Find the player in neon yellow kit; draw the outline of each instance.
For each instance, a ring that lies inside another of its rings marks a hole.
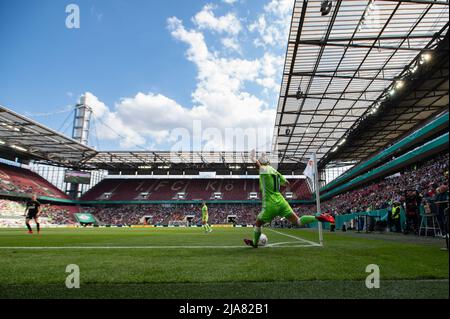
[[[204,203],[203,201],[202,206],[202,223],[205,233],[212,232],[212,228],[211,227],[208,223],[208,219],[209,217],[208,212],[208,208],[205,201]]]
[[[334,218],[332,216],[325,214],[321,214],[317,216],[309,215],[304,215],[299,218],[294,212],[287,201],[285,200],[280,191],[280,187],[289,184],[285,177],[271,166],[268,159],[264,153],[260,159],[256,159],[256,153],[254,149],[250,155],[251,159],[256,165],[259,170],[260,184],[260,190],[262,194],[262,209],[256,220],[256,224],[254,230],[254,236],[253,240],[248,239],[244,239],[245,244],[252,247],[257,248],[260,236],[261,236],[261,228],[264,224],[269,223],[277,216],[283,217],[289,220],[292,224],[300,226],[308,224],[316,221],[325,222],[334,222]]]

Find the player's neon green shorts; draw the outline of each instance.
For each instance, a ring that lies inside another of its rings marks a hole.
[[[203,215],[202,218],[202,222],[203,222],[207,223],[208,221],[209,216],[207,215]]]
[[[265,208],[263,204],[263,206],[262,211],[258,214],[257,218],[265,223],[267,223],[271,222],[274,218],[278,216],[281,217],[288,218],[293,214],[293,210],[292,209],[287,201],[283,200],[278,203],[274,204],[275,203],[266,203]]]

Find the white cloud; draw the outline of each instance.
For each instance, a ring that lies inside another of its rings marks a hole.
[[[194,16],[193,21],[199,28],[200,30],[204,29],[209,30],[207,29],[220,33],[226,33],[236,35],[240,32],[242,28],[239,20],[234,13],[229,13],[225,15],[220,17],[216,17],[213,11],[214,7],[209,4],[203,7],[203,9]]]
[[[279,82],[278,75],[282,69],[284,64],[284,60],[283,56],[279,55],[279,56],[269,53],[265,53],[262,59],[261,64],[261,75],[256,81],[258,84],[274,93],[279,91]]]
[[[223,2],[229,4],[233,4],[237,2],[239,0],[222,0]]]
[[[202,49],[207,45],[196,40],[201,38],[204,42],[204,38],[200,37],[200,32],[195,30],[186,30],[179,19],[175,24],[173,17],[169,22],[169,29],[175,38],[188,44],[188,57],[198,68],[198,81],[196,90],[192,93],[193,101],[196,106],[192,109],[192,113],[202,115],[195,119],[201,119],[207,126],[216,127],[222,130],[229,128],[255,128],[262,127],[266,128],[270,135],[273,128],[275,113],[273,109],[266,108],[265,103],[257,97],[245,91],[245,82],[256,82],[262,70],[261,62],[257,59],[251,60],[232,58],[220,58],[216,54]]]
[[[264,6],[264,11],[274,14],[275,16],[279,18],[283,18],[287,15],[291,16],[294,3],[295,0],[271,0],[268,4]]]
[[[172,33],[172,36],[178,39],[181,39],[186,42],[191,43],[190,47],[187,52],[188,60],[193,61],[206,60],[209,54],[208,49],[205,42],[203,34],[201,32],[189,31],[185,30],[182,26],[182,21],[175,17],[168,18],[168,26]]]
[[[176,131],[182,129],[189,133],[188,142],[183,144],[184,150],[195,148],[194,138],[201,139],[197,145],[202,149],[206,148],[218,151],[244,149],[244,141],[238,140],[241,136],[240,132],[247,130],[247,134],[251,140],[257,139],[260,144],[265,144],[270,139],[274,116],[273,110],[262,108],[262,102],[257,98],[246,93],[236,95],[223,92],[209,92],[202,88],[196,91],[197,100],[204,102],[192,108],[185,108],[174,101],[160,94],[146,93],[139,93],[132,97],[123,99],[115,105],[115,109],[111,110],[92,93],[88,93],[88,105],[92,107],[97,129],[98,138],[111,141],[119,140],[119,146],[126,149],[133,148],[148,148],[151,142],[157,145],[166,144],[169,148],[178,140],[173,137]],[[198,134],[193,131],[196,123],[201,126],[202,131]],[[211,130],[216,130],[219,134],[210,135]],[[263,132],[263,136],[257,136],[259,130]],[[231,130],[232,134],[227,136],[227,130]],[[234,142],[235,137],[238,141]]]
[[[237,39],[230,37],[226,37],[221,40],[223,46],[231,51],[236,51],[234,52],[242,53],[242,51]]]
[[[112,112],[109,107],[99,100],[94,94],[87,92],[86,95],[86,104],[91,107],[93,111],[93,117],[96,122],[96,134],[99,139],[111,141],[119,140],[119,145],[124,148],[129,148],[137,146],[144,145],[146,142],[145,138],[120,118],[116,112]]]
[[[120,134],[120,146],[124,148],[139,147],[167,148],[178,147],[184,150],[198,150],[208,148],[218,150],[243,150],[245,141],[241,140],[246,136],[250,143],[269,148],[276,114],[274,102],[269,104],[268,99],[250,92],[247,88],[248,83],[262,88],[262,93],[267,93],[276,98],[279,88],[279,80],[285,56],[276,51],[280,48],[274,45],[283,37],[283,46],[286,40],[282,35],[285,26],[282,22],[290,13],[292,0],[271,0],[264,8],[263,12],[249,29],[257,35],[257,39],[264,48],[258,58],[248,59],[232,57],[224,52],[242,52],[237,39],[242,27],[237,16],[231,13],[218,17],[214,14],[212,5],[206,5],[192,20],[195,26],[190,29],[185,27],[182,21],[175,17],[167,19],[168,30],[173,38],[187,45],[186,58],[195,65],[197,70],[196,87],[191,95],[192,105],[182,105],[169,97],[151,92],[139,92],[135,96],[123,98],[114,105],[114,109],[107,106],[91,93],[89,97],[90,103],[94,110],[95,117],[106,125],[98,129],[99,138],[113,140],[119,137],[111,132],[111,128]],[[223,52],[211,50],[208,46],[203,31],[208,30],[222,34],[220,40],[224,48]],[[179,141],[178,135],[188,132],[192,138],[200,138],[200,146],[194,141]],[[195,130],[201,124],[202,131]],[[257,142],[253,137],[257,131]],[[227,131],[232,131],[232,135],[227,135]],[[236,1],[225,1],[231,3]]]
[[[198,87],[206,87],[214,91],[222,91],[220,90],[232,91],[236,93],[241,89],[244,81],[253,81],[258,75],[260,64],[259,60],[252,60],[236,59],[232,58],[228,59],[218,57],[218,53],[209,52],[203,36],[201,32],[194,30],[186,30],[181,21],[176,18],[170,18],[168,21],[169,30],[174,38],[188,44],[187,57],[191,61],[198,67],[198,78],[199,80]]]
[[[248,26],[249,31],[257,33],[259,37],[254,40],[254,44],[258,47],[277,46],[285,46],[288,37],[291,17],[294,4],[294,0],[272,0],[264,6],[264,12],[258,16],[259,17]]]

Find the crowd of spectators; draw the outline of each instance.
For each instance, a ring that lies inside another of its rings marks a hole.
[[[3,180],[0,176],[0,192],[10,193],[21,194],[32,194],[37,192],[38,190],[29,185],[24,185],[19,182],[12,183],[12,182],[5,180]]]
[[[90,213],[94,215],[100,224],[111,225],[131,225],[142,224],[142,218],[145,216],[151,216],[151,223],[155,225],[167,225],[172,221],[185,221],[187,216],[193,217],[191,223],[196,225],[201,223],[201,205],[185,204],[183,205],[118,205],[106,207],[89,207],[83,208],[83,213]],[[260,210],[259,205],[225,204],[212,204],[208,206],[209,216],[209,222],[212,224],[225,224],[229,222],[228,216],[236,215],[236,223],[241,224],[252,224]]]
[[[436,195],[438,188],[442,186],[446,187],[448,183],[448,165],[449,158],[447,153],[439,157],[416,166],[402,173],[398,173],[370,185],[338,195],[329,200],[322,203],[322,209],[328,213],[341,214],[388,208],[394,202],[404,202],[410,192],[417,193],[422,198],[430,199]]]
[[[140,220],[144,215],[148,215],[148,209],[142,205],[120,205],[122,206],[106,207],[92,207],[82,208],[82,213],[89,213],[94,215],[100,224],[113,225],[135,225],[140,224]]]
[[[445,153],[430,160],[417,164],[401,173],[398,173],[384,179],[361,188],[338,195],[329,200],[322,203],[322,207],[323,211],[335,215],[345,214],[383,209],[390,211],[394,205],[399,205],[404,209],[407,220],[406,231],[412,231],[418,234],[420,222],[420,215],[427,209],[431,212],[436,214],[442,231],[445,235],[445,220],[444,211],[448,204],[448,184],[449,154]]]
[[[75,220],[72,213],[77,209],[74,207],[45,204],[41,204],[41,212],[39,216],[42,225],[67,225],[74,224]],[[18,200],[0,199],[0,225],[5,226],[23,225],[25,216],[26,206],[26,200]]]
[[[46,204],[42,205],[40,217],[47,219],[48,223],[55,225],[66,225],[75,224],[75,221],[72,210],[68,207],[61,206],[57,206]]]
[[[151,216],[151,224],[156,225],[167,225],[172,221],[178,222],[185,221],[187,216],[192,217],[191,224],[196,225],[201,225],[201,205],[183,204],[185,205],[168,205],[164,206],[160,205],[118,205],[106,207],[91,207],[83,208],[83,213],[90,213],[94,215],[101,225],[132,225],[143,224],[143,216]],[[249,225],[254,223],[261,209],[261,205],[237,204],[208,204],[209,220],[209,224],[232,224],[232,223]],[[311,213],[311,208],[307,206],[292,205],[295,212],[299,215]]]
[[[24,168],[8,165],[0,162],[0,193],[11,195],[22,194],[28,195],[35,194],[38,196],[46,196],[58,198],[67,198],[67,195],[58,189],[42,177],[36,173]]]
[[[186,221],[186,216],[193,217],[190,224],[201,225],[201,205],[184,204],[184,205],[118,205],[106,207],[91,207],[83,208],[83,213],[90,213],[94,215],[101,225],[130,225],[143,224],[143,216],[151,216],[151,224],[156,225],[167,225],[172,221]],[[237,224],[253,224],[261,209],[261,205],[235,204],[208,204],[209,220],[209,224],[229,224],[234,222]],[[310,206],[305,206],[293,205],[294,211],[299,215],[310,213]]]

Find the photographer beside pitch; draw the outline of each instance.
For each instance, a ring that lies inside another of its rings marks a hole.
[[[28,229],[28,233],[31,234],[33,233],[32,229],[29,223],[29,222],[32,218],[35,221],[38,235],[40,232],[40,225],[38,219],[39,216],[41,212],[41,204],[37,201],[37,197],[36,195],[32,195],[31,200],[29,200],[26,204],[26,208],[25,212],[26,216],[25,222]]]
[[[321,214],[316,216],[308,215],[301,216],[300,218],[296,215],[291,207],[280,192],[280,187],[289,184],[285,177],[271,166],[265,153],[258,159],[256,159],[256,151],[252,150],[250,154],[250,158],[255,164],[259,170],[260,189],[262,196],[262,209],[260,213],[257,217],[254,229],[254,236],[253,240],[248,239],[244,239],[245,244],[254,248],[258,248],[258,243],[261,236],[261,229],[264,224],[269,223],[277,216],[284,217],[294,225],[302,226],[317,221],[334,223],[334,218],[327,214]]]

